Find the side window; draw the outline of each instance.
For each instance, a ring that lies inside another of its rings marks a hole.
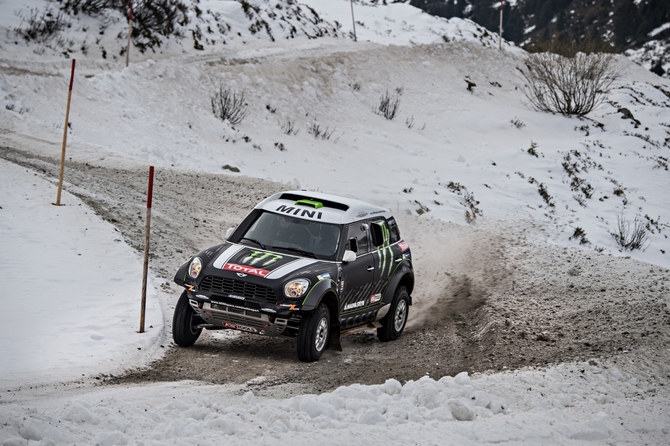
[[[364,221],[363,221],[350,224],[348,230],[348,236],[350,240],[355,238],[356,242],[357,251],[355,251],[357,255],[366,254],[369,250],[369,243],[368,228]]]
[[[397,242],[401,239],[398,226],[393,216],[388,221],[390,232],[390,244],[393,244]]]

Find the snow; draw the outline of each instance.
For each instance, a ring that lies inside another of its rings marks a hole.
[[[589,238],[583,246],[668,267],[670,194],[667,189],[668,83],[622,60],[624,74],[604,106],[583,120],[541,114],[526,107],[515,70],[521,51],[507,44],[505,52],[497,52],[497,40],[470,21],[435,19],[406,3],[372,6],[355,3],[357,43],[345,37],[352,31],[349,0],[305,0],[326,22],[322,26],[339,37],[287,39],[283,28],[273,25],[274,42],[265,34],[251,34],[238,2],[201,0],[206,22],[221,12],[236,33],[214,34],[201,53],[193,50],[191,41],[165,41],[158,53],[132,53],[132,65],[125,69],[119,56],[103,61],[99,47],[79,55],[72,105],[68,155],[73,160],[111,165],[148,165],[219,173],[226,163],[241,168],[242,174],[363,199],[402,212],[430,208],[423,216],[462,223],[472,193],[482,213],[475,218],[482,227],[531,218],[541,229],[530,236],[558,245],[580,246],[571,236],[579,226]],[[89,384],[63,390],[57,384],[140,365],[160,354],[170,312],[155,279],[150,281],[146,334],[138,334],[141,260],[113,229],[66,188],[63,207],[54,207],[55,185],[24,168],[0,161],[0,268],[6,283],[0,299],[5,317],[0,332],[0,439],[3,445],[52,444],[220,444],[222,437],[236,444],[292,443],[298,445],[356,443],[365,435],[388,444],[580,444],[592,442],[667,444],[670,425],[667,396],[651,386],[651,372],[633,364],[575,363],[485,375],[425,378],[403,384],[391,379],[378,386],[351,385],[319,395],[289,396],[294,388],[279,388],[275,397],[253,395],[252,386],[215,386],[186,382],[97,388]],[[62,117],[70,63],[56,52],[15,42],[11,30],[21,24],[18,10],[45,5],[37,0],[21,3],[5,0],[0,5],[0,144],[54,157],[62,134]],[[251,105],[249,116],[239,127],[221,123],[210,114],[209,95],[220,84],[245,92]],[[619,216],[657,222],[644,251],[619,252],[610,234]],[[391,122],[369,111],[384,91],[400,91],[401,114]],[[561,164],[566,160],[579,166],[578,178],[590,184],[595,192],[580,205]],[[117,13],[101,43],[109,48],[122,45],[116,37],[126,26]],[[315,140],[305,128],[314,122],[334,130],[333,140]],[[82,39],[89,18],[78,18],[67,36]],[[295,121],[301,133],[287,137],[279,127],[289,118]],[[553,207],[538,195],[539,184],[547,186]],[[623,118],[619,108],[628,108],[641,125]],[[477,84],[473,93],[466,91],[465,76]],[[350,161],[360,158],[373,161],[376,167]],[[338,52],[348,53],[352,58],[339,63]],[[273,149],[279,140],[287,146],[286,152]],[[527,152],[534,142],[538,157]]]
[[[0,298],[4,316],[0,339],[0,386],[6,388],[29,382],[72,380],[104,370],[122,369],[143,361],[161,337],[163,320],[156,289],[148,292],[146,334],[138,335],[141,288],[141,262],[110,224],[102,221],[76,197],[67,192],[63,193],[60,208],[52,205],[56,198],[56,186],[28,170],[1,160],[0,165],[0,242],[0,272],[7,279]]]
[[[642,431],[648,444],[661,444],[667,437],[670,427],[665,401],[643,396],[645,392],[635,385],[617,378],[622,373],[616,368],[577,363],[558,366],[550,369],[526,370],[489,375],[445,377],[438,380],[426,377],[403,384],[390,378],[384,384],[368,386],[353,384],[319,395],[303,395],[286,398],[257,397],[243,386],[216,386],[187,382],[89,389],[78,395],[51,395],[45,400],[38,391],[24,390],[3,397],[0,413],[5,444],[27,444],[25,440],[44,441],[48,438],[58,443],[79,441],[113,445],[146,442],[150,444],[218,444],[222,441],[243,445],[276,442],[301,445],[354,443],[363,436],[375,436],[391,446],[417,442],[421,444],[471,445],[490,443],[564,445],[579,444],[583,441],[633,443]],[[620,405],[621,398],[638,391],[641,399],[632,414]]]
[[[670,28],[670,22],[668,22],[656,28],[650,32],[649,31],[648,36],[653,37],[669,28]]]

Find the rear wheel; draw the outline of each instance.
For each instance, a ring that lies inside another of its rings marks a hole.
[[[330,314],[327,306],[322,302],[315,311],[304,316],[301,322],[298,334],[297,343],[297,352],[299,360],[306,362],[318,361],[328,344],[330,331]]]
[[[408,315],[409,305],[409,296],[404,285],[397,288],[390,308],[386,316],[379,321],[383,326],[377,329],[377,335],[379,340],[383,342],[391,341],[400,337],[405,327]]]
[[[197,325],[203,323],[201,319],[190,306],[188,296],[185,290],[180,297],[174,312],[172,330],[174,342],[179,346],[186,347],[193,345],[201,334],[203,328],[197,328]]]

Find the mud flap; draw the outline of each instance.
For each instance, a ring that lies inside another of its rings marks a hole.
[[[334,330],[331,334],[331,338],[328,345],[327,349],[342,352],[343,350],[341,345],[340,336],[340,330]]]

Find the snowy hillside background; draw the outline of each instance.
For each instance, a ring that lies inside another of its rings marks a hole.
[[[504,52],[495,51],[497,39],[468,20],[434,18],[404,3],[356,7],[358,43],[351,40],[351,11],[344,2],[204,2],[190,5],[181,37],[159,38],[160,45],[141,53],[134,47],[131,67],[122,71],[125,23],[121,13],[113,10],[93,19],[80,13],[48,43],[25,42],[10,31],[26,24],[19,19],[26,6],[4,15],[6,29],[3,50],[7,58],[3,72],[3,127],[9,129],[8,139],[36,131],[45,139],[57,140],[70,64],[59,52],[67,47],[68,57],[80,58],[70,122],[73,160],[117,156],[156,165],[219,172],[228,164],[243,174],[291,183],[296,187],[333,191],[391,207],[458,222],[532,218],[545,227],[544,237],[557,243],[626,255],[668,267],[670,242],[667,238],[670,202],[661,185],[667,184],[670,137],[670,89],[666,81],[621,58],[625,76],[614,86],[605,106],[580,119],[538,113],[527,106],[517,69],[522,63],[522,51],[506,43]],[[245,96],[249,114],[239,126],[222,123],[211,114],[211,98],[221,86]],[[645,226],[649,239],[642,250],[621,253],[612,235],[620,221]],[[371,112],[386,92],[400,101],[399,115],[392,121]],[[110,24],[85,53],[78,49],[91,35],[95,20]],[[375,161],[376,173],[370,175],[370,165],[350,161],[362,156]],[[321,53],[319,60],[294,60],[294,56]],[[207,39],[194,38],[196,30],[209,29]],[[326,131],[329,139],[317,138],[308,130]],[[336,52],[358,51],[344,60]],[[466,78],[478,86],[467,92]],[[294,127],[297,134],[286,135],[286,127]],[[342,183],[342,175],[357,179]],[[272,66],[254,61],[273,61]]]
[[[357,42],[353,41],[349,0],[205,1],[187,3],[171,35],[155,33],[133,38],[129,68],[124,68],[127,25],[123,10],[114,9],[92,14],[61,12],[62,2],[0,0],[0,144],[44,156],[59,157],[65,101],[72,57],[77,63],[68,135],[68,159],[108,166],[139,166],[234,174],[285,182],[295,187],[356,197],[406,213],[485,228],[527,226],[530,239],[618,256],[628,256],[666,268],[670,267],[668,165],[670,138],[670,83],[621,57],[622,78],[614,87],[605,105],[582,119],[543,114],[528,108],[516,67],[522,64],[523,51],[506,41],[502,53],[494,35],[469,20],[435,18],[403,2],[386,5],[355,4]],[[25,254],[23,240],[31,236],[36,246],[50,247],[56,262],[87,270],[87,278],[109,282],[96,307],[82,309],[82,318],[71,321],[71,336],[84,335],[58,352],[43,344],[40,351],[53,353],[49,371],[27,358],[7,360],[18,351],[30,351],[49,337],[49,331],[29,335],[17,350],[15,329],[2,329],[3,398],[0,407],[0,439],[4,444],[95,443],[216,444],[223,435],[233,435],[239,445],[278,440],[304,445],[377,434],[390,444],[444,444],[445,431],[455,444],[509,443],[577,444],[614,438],[633,444],[642,434],[649,443],[663,444],[668,435],[667,398],[644,399],[642,372],[633,363],[612,367],[586,362],[475,377],[426,378],[403,385],[391,379],[381,386],[348,386],[331,393],[285,398],[256,398],[241,388],[182,383],[116,388],[55,391],[35,384],[75,380],[81,373],[104,373],[158,356],[166,335],[162,324],[172,316],[155,280],[150,309],[163,314],[148,337],[138,342],[128,331],[137,310],[128,307],[95,326],[87,324],[86,311],[106,311],[105,298],[138,285],[134,274],[100,276],[94,267],[115,258],[109,269],[121,271],[129,251],[107,249],[116,242],[113,228],[98,219],[100,239],[86,241],[87,251],[65,250],[66,243],[47,230],[51,205],[32,207],[26,202],[44,202],[53,192],[53,184],[21,168],[3,167],[4,196],[21,189],[23,196],[0,203],[13,217],[3,215],[0,230],[3,245],[2,272],[19,284],[33,279],[15,258]],[[220,86],[245,95],[249,113],[240,124],[221,123],[212,113],[210,99]],[[649,238],[642,250],[620,251],[612,236],[619,218],[645,228]],[[400,102],[399,115],[390,121],[372,111],[386,92]],[[80,203],[70,195],[66,225],[83,232],[91,223],[75,212]],[[31,17],[57,31],[45,38],[24,39]],[[60,299],[68,298],[68,283],[59,274],[45,285]],[[17,285],[1,295],[4,310],[23,289]],[[40,303],[27,301],[12,314],[23,314]],[[28,237],[23,221],[40,215]],[[52,334],[64,329],[54,323]]]

